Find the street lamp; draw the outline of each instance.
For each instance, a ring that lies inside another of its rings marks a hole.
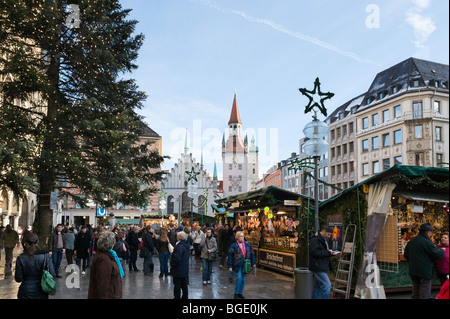
[[[310,139],[303,145],[303,149],[306,154],[313,157],[314,161],[314,173],[315,183],[314,187],[315,209],[315,231],[318,232],[319,230],[319,206],[318,175],[319,177],[318,170],[319,160],[321,156],[327,152],[329,147],[328,142],[323,139],[326,137],[329,129],[327,124],[318,120],[316,116],[315,116],[313,121],[306,125],[303,131],[304,135]]]

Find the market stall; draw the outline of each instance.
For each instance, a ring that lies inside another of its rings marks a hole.
[[[410,289],[412,284],[408,273],[409,267],[403,256],[404,249],[409,240],[417,235],[420,225],[424,223],[430,223],[434,229],[433,241],[437,244],[440,238],[440,233],[449,229],[449,219],[448,206],[449,198],[448,189],[449,169],[445,168],[399,165],[394,165],[388,169],[339,193],[320,204],[320,212],[322,221],[329,224],[338,222],[345,229],[346,224],[357,224],[357,256],[355,262],[354,285],[358,297],[369,298],[382,298],[384,291],[392,291],[406,289]]]
[[[312,199],[306,196],[281,189],[273,186],[269,186],[261,189],[217,200],[218,205],[226,208],[226,212],[221,212],[224,216],[228,216],[233,213],[234,220],[234,224],[242,228],[247,241],[252,244],[259,265],[291,275],[294,273],[294,268],[298,267],[299,229],[300,221],[299,219],[305,209],[307,211],[309,202],[314,203]]]
[[[168,228],[168,226],[171,222],[173,225],[177,225],[177,218],[173,215],[172,215],[171,215],[149,214],[151,215],[141,215],[140,219],[139,224],[140,227],[144,227],[150,225],[155,229],[159,227]]]

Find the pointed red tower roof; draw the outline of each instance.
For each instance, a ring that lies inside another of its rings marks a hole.
[[[236,92],[235,91],[234,97],[232,109],[229,122],[227,124],[236,123],[242,124],[240,117],[236,96]]]

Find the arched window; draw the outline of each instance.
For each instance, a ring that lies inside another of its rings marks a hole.
[[[186,190],[182,195],[182,209],[181,207],[182,212],[190,211],[191,209],[191,202],[192,200],[189,196],[188,198],[188,193]]]
[[[206,212],[206,202],[205,205],[202,206],[198,208],[198,213],[205,214]],[[198,198],[198,204],[196,205],[201,205],[205,199],[205,196],[201,195]]]
[[[167,212],[170,216],[170,214],[174,214],[174,210],[175,202],[174,196],[170,195],[167,198]]]

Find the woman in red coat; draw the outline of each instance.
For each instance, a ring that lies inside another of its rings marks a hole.
[[[122,299],[122,283],[123,271],[119,260],[116,253],[112,249],[116,241],[114,233],[109,231],[102,231],[98,238],[97,247],[97,251],[91,263],[90,270],[90,277],[88,295],[88,299]]]

